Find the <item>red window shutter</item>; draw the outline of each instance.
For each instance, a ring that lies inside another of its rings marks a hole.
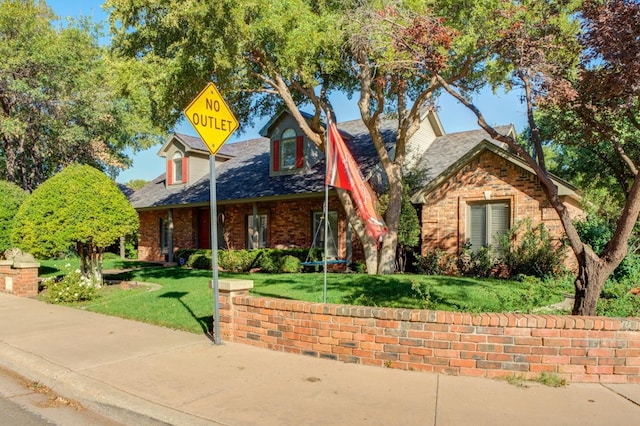
[[[279,163],[280,155],[279,140],[274,140],[273,143],[272,157],[273,167],[273,171],[279,171]]]
[[[167,170],[166,175],[167,177],[166,182],[167,180],[167,185],[172,185],[173,183],[173,164],[172,160],[168,160],[167,163]]]
[[[296,141],[296,168],[302,168],[304,163],[304,153],[303,136],[297,136]]]
[[[182,160],[182,172],[183,176],[182,178],[182,182],[186,184],[188,180],[188,170],[187,166],[188,160],[187,162],[187,157],[183,157]]]

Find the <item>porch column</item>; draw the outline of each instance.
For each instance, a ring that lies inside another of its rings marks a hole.
[[[167,259],[169,263],[173,262],[174,249],[173,238],[174,229],[173,214],[173,209],[169,209],[168,216],[168,257]]]

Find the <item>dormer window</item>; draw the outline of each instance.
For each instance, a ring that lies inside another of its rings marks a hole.
[[[296,163],[296,135],[295,131],[291,129],[286,129],[282,134],[280,149],[280,163],[283,169],[291,169],[295,167]]]
[[[303,137],[296,134],[295,130],[289,128],[283,131],[281,135],[281,139],[273,141],[272,157],[273,163],[273,171],[287,171],[302,168],[304,164],[304,152]]]
[[[173,169],[174,183],[181,183],[183,180],[183,157],[181,153],[178,152],[174,154],[172,165]]]
[[[182,153],[178,151],[167,161],[167,181],[168,185],[178,184],[182,184],[187,183],[187,159]]]

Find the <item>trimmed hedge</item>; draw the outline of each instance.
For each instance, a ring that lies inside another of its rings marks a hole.
[[[247,272],[254,270],[270,273],[284,273],[299,272],[302,268],[301,263],[305,261],[316,261],[322,259],[322,249],[314,249],[298,248],[296,249],[268,249],[246,250],[218,250],[218,266],[225,271],[234,272]],[[211,269],[212,265],[211,258],[211,250],[205,249],[182,249],[175,252],[174,258],[181,266],[196,269]]]

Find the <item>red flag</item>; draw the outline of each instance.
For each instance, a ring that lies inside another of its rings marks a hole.
[[[352,179],[350,175],[352,171],[350,168],[349,159],[352,158],[335,125],[330,122],[329,129],[329,139],[327,145],[327,153],[326,157],[328,162],[326,180],[327,185],[351,191],[352,189]]]
[[[334,123],[329,122],[329,139],[327,145],[327,169],[326,184],[335,187],[350,191],[358,212],[361,217],[365,222],[366,230],[368,234],[378,241],[388,232],[385,223],[375,209],[375,195],[372,189],[362,176],[356,162],[351,155],[338,130]]]

